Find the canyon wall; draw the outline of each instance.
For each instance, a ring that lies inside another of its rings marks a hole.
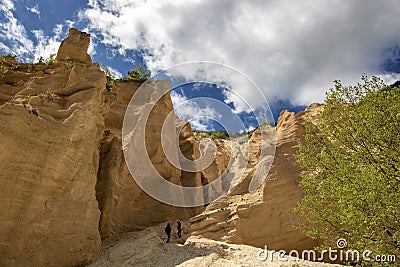
[[[131,98],[141,84],[140,82],[120,82],[116,81],[113,88],[116,96],[110,96],[110,111],[105,117],[106,131],[101,142],[100,165],[96,190],[100,208],[102,212],[99,229],[103,238],[119,233],[140,229],[169,220],[182,220],[187,219],[201,211],[201,208],[178,208],[160,202],[150,196],[139,187],[132,177],[125,162],[122,146],[122,128],[125,112]],[[200,174],[184,172],[173,166],[167,160],[161,147],[161,132],[163,123],[170,112],[174,112],[169,94],[165,94],[163,98],[157,103],[157,110],[151,114],[147,120],[146,129],[146,148],[154,167],[161,176],[173,183],[186,186],[194,186],[201,185]],[[189,159],[195,159],[199,157],[199,150],[194,138],[190,125],[180,120],[174,115],[174,126],[167,128],[168,136],[179,135],[179,144],[184,155]],[[149,103],[153,91],[149,90],[147,98],[143,98],[141,104],[135,103],[138,109],[143,108]],[[145,157],[146,155],[135,153],[135,157]],[[139,116],[144,116],[142,112],[138,111]]]
[[[68,37],[61,44],[54,64],[36,63],[19,63],[9,57],[2,58],[0,64],[8,70],[0,79],[0,148],[2,152],[0,156],[0,266],[69,266],[84,265],[91,262],[100,256],[102,238],[138,229],[169,220],[184,220],[200,212],[203,208],[178,208],[161,203],[145,193],[132,178],[126,165],[122,148],[122,128],[125,111],[132,96],[142,83],[133,81],[123,82],[116,81],[112,90],[106,90],[106,76],[97,63],[93,64],[87,52],[91,36],[71,28]],[[168,92],[157,104],[147,122],[146,148],[155,168],[166,179],[179,185],[193,186],[201,185],[201,173],[181,173],[180,169],[171,165],[160,149],[161,128],[166,115],[173,111],[172,103]],[[189,123],[180,121],[175,114],[173,122],[167,129],[167,135],[177,136],[184,155],[190,160],[199,157],[199,150]],[[144,99],[138,108],[144,107],[150,99]],[[149,87],[149,95],[154,93]]]
[[[61,44],[54,64],[36,63],[19,63],[9,57],[2,58],[0,64],[8,70],[0,78],[0,170],[0,266],[69,266],[84,265],[98,258],[101,252],[102,239],[129,231],[141,229],[170,220],[185,220],[191,218],[191,235],[208,237],[212,239],[275,249],[310,249],[316,244],[293,226],[299,222],[292,210],[302,198],[302,192],[298,186],[300,170],[293,157],[304,134],[302,123],[308,116],[313,116],[320,110],[320,105],[312,105],[298,115],[288,111],[282,112],[276,128],[268,125],[262,126],[253,133],[248,143],[215,139],[217,158],[202,172],[181,171],[179,166],[173,166],[166,157],[161,145],[161,136],[165,134],[171,140],[176,137],[181,152],[185,158],[196,161],[200,156],[205,144],[198,145],[191,127],[187,121],[181,121],[174,113],[167,81],[156,81],[155,86],[161,85],[167,89],[166,94],[156,103],[152,103],[158,92],[150,87],[134,106],[137,121],[146,120],[145,132],[146,152],[155,170],[165,179],[175,184],[190,187],[209,184],[225,173],[226,179],[217,183],[201,196],[206,202],[213,194],[224,192],[229,194],[209,204],[205,210],[203,206],[195,208],[179,208],[159,202],[142,190],[132,177],[125,161],[122,133],[125,112],[132,97],[143,83],[135,81],[115,81],[112,90],[106,90],[106,76],[97,63],[93,64],[87,52],[91,36],[71,28],[68,37]],[[263,166],[272,163],[271,170],[261,168],[256,175],[266,179],[260,188],[250,193],[248,189],[257,166]],[[273,140],[261,136],[271,136],[276,130],[276,148],[275,159],[268,153],[264,157],[261,149],[273,149]],[[150,103],[154,107],[148,118],[143,117],[143,112]],[[172,114],[171,120],[161,135],[168,114]],[[140,159],[145,156],[138,150],[133,156]],[[232,156],[232,144],[239,153]],[[177,152],[172,152],[172,158],[178,158]],[[143,174],[150,173],[146,168],[142,168]]]
[[[300,251],[304,249],[312,249],[317,243],[309,238],[301,231],[293,227],[299,223],[299,219],[293,211],[298,201],[302,200],[303,195],[299,186],[301,169],[295,162],[294,155],[299,145],[304,139],[304,128],[302,124],[306,118],[312,119],[321,108],[319,104],[313,104],[304,111],[297,114],[284,110],[280,115],[276,129],[276,150],[270,172],[258,173],[267,178],[261,187],[252,193],[248,192],[249,177],[254,173],[254,166],[267,159],[257,156],[261,142],[266,141],[261,139],[260,130],[268,130],[268,126],[262,127],[255,131],[250,139],[250,159],[241,181],[225,196],[210,204],[203,213],[191,218],[191,235],[240,244],[246,244],[261,247],[267,246],[276,250],[283,249],[287,250],[296,249]]]
[[[104,128],[103,116],[108,110],[103,100],[106,81],[105,75],[98,64],[92,64],[87,59],[86,49],[89,44],[89,36],[70,30],[70,35],[63,43],[58,55],[70,50],[84,50],[85,53],[72,55],[67,59],[51,65],[18,63],[8,57],[1,62],[10,69],[4,76],[0,89],[2,93],[0,105],[0,170],[0,266],[66,266],[87,264],[97,258],[101,252],[101,242],[98,226],[100,214],[95,196],[95,188],[99,159],[99,148]]]

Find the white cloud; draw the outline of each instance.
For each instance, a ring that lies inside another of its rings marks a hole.
[[[96,45],[92,40],[89,44],[89,45],[87,53],[92,57],[97,54],[96,47]]]
[[[251,125],[246,128],[246,132],[250,132],[256,129],[255,128],[253,125]]]
[[[67,19],[65,22],[66,26],[69,28],[70,28],[74,27],[75,23],[76,22]]]
[[[212,108],[208,106],[204,107],[200,105],[195,99],[190,99],[174,91],[171,92],[171,97],[175,112],[181,120],[189,120],[191,125],[194,129],[206,131],[213,130],[210,121],[218,121],[221,119],[221,115]]]
[[[234,107],[233,111],[236,113],[247,112],[257,109],[257,107],[265,107],[266,103],[265,98],[260,91],[248,77],[239,71],[226,65],[209,62],[189,62],[191,63],[179,64],[165,70],[155,75],[156,79],[171,79],[171,88],[179,87],[183,83],[194,83],[193,89],[198,90],[198,84],[213,84],[220,88],[225,96],[225,104],[233,103]]]
[[[9,49],[4,43],[0,42],[0,49],[1,51],[5,51],[9,52]]]
[[[34,47],[33,43],[28,37],[24,26],[14,17],[13,10],[15,9],[12,0],[0,0],[0,14],[2,17],[2,21],[0,24],[0,41],[10,43],[4,50],[7,53],[12,53],[16,54],[21,57],[23,57],[30,54]]]
[[[111,73],[111,74],[115,75],[116,78],[119,79],[117,78],[122,78],[123,76],[121,72],[109,66],[107,66],[107,67]]]
[[[41,56],[46,59],[47,58],[52,54],[56,54],[60,45],[61,41],[64,36],[62,36],[63,32],[63,25],[61,24],[57,24],[53,29],[53,35],[51,36],[46,36],[43,32],[42,30],[33,30],[32,32],[35,36],[37,40],[37,43],[35,47],[33,55],[34,55],[34,59],[36,60]]]
[[[36,6],[30,7],[26,7],[27,11],[28,11],[34,14],[37,14],[39,17],[40,19],[40,12],[38,4],[34,5]]]
[[[269,100],[280,99],[290,99],[293,104],[308,104],[315,101],[323,101],[325,90],[332,86],[333,79],[339,79],[346,83],[358,81],[362,73],[371,74],[377,72],[382,62],[382,50],[400,44],[400,36],[398,32],[400,25],[400,11],[397,0],[368,1],[360,0],[351,1],[341,0],[326,1],[318,0],[294,1],[285,0],[265,1],[241,1],[237,0],[223,1],[206,0],[198,1],[143,1],[128,2],[124,0],[89,0],[89,8],[80,12],[79,16],[89,20],[88,31],[94,31],[101,36],[103,43],[115,46],[122,52],[127,49],[146,49],[145,60],[149,67],[153,70],[192,60],[207,60],[227,64],[244,72],[258,84]],[[252,92],[245,88],[238,87],[233,89],[246,99],[253,101]]]
[[[377,76],[383,80],[385,84],[391,85],[391,84],[395,83],[395,82],[400,80],[400,73],[388,73],[384,74],[378,74],[374,75]]]
[[[204,83],[196,82],[191,86],[193,86],[193,90],[198,91],[202,90],[203,86],[204,88]]]
[[[29,38],[28,34],[23,24],[16,19],[14,15],[15,8],[13,2],[10,0],[0,0],[0,14],[4,16],[0,24],[0,49],[4,52],[18,55],[19,60],[32,61],[38,60],[40,56],[47,59],[52,54],[57,53],[60,43],[65,36],[63,34],[63,24],[58,24],[54,26],[52,34],[46,35],[41,29],[33,30],[31,31],[36,39],[35,42]],[[26,7],[28,11],[39,15],[41,15],[37,4],[32,8]],[[67,25],[71,24],[71,20],[64,23]]]

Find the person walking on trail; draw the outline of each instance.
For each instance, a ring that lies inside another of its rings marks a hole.
[[[177,234],[179,238],[181,238],[182,226],[180,221],[178,221],[177,224]]]
[[[171,232],[172,228],[171,229],[170,223],[167,223],[167,226],[165,228],[165,232],[167,235],[167,239],[166,243],[169,243],[170,239]]]

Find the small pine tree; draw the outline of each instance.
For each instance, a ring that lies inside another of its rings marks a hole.
[[[55,63],[56,59],[56,54],[50,54],[50,55],[45,61],[45,62],[47,65],[51,65]]]
[[[145,81],[150,78],[151,74],[150,70],[146,68],[141,65],[137,65],[137,66],[132,69],[132,70],[128,72],[128,76],[123,77],[121,80],[126,81],[132,80],[135,81]]]
[[[114,81],[116,78],[116,77],[110,70],[108,66],[103,65],[102,68],[106,75],[107,82],[106,85],[106,90],[109,92],[113,92]]]

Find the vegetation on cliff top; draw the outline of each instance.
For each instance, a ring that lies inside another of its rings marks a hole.
[[[41,56],[38,58],[38,63],[41,64],[45,63],[47,65],[51,65],[55,63],[56,61],[56,54],[50,54],[50,56],[49,57],[45,59]]]
[[[374,77],[370,80],[363,76],[363,82],[353,86],[345,86],[339,81],[335,81],[335,87],[328,92],[324,109],[319,115],[317,123],[306,122],[306,144],[301,146],[296,158],[303,169],[301,187],[306,195],[296,210],[305,223],[301,226],[312,237],[323,241],[323,247],[336,247],[336,241],[340,238],[346,239],[348,245],[347,249],[357,249],[361,253],[366,250],[372,251],[371,259],[375,255],[394,255],[400,259],[400,112],[400,87],[388,87],[378,78]],[[371,265],[384,266],[383,262],[362,262],[361,258],[360,265]]]
[[[16,62],[17,55],[7,54],[5,55],[0,55],[0,84],[3,84],[4,82],[4,76],[9,70],[13,70],[15,68],[14,64],[10,63],[11,62]]]
[[[113,90],[114,82],[115,80],[124,81],[136,81],[143,82],[150,78],[151,74],[150,70],[140,65],[135,66],[132,70],[128,72],[128,75],[123,77],[119,79],[117,79],[116,75],[113,74],[109,67],[104,65],[102,68],[106,75],[107,82],[106,87],[107,91],[114,94],[116,93]]]
[[[120,79],[118,80],[125,81],[132,81],[130,80],[137,81],[145,81],[150,78],[151,74],[150,70],[146,68],[141,65],[136,65],[132,70],[128,72],[128,75],[123,77]]]

